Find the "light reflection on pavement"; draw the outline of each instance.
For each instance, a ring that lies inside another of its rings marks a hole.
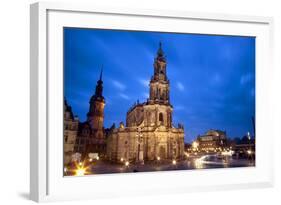
[[[144,172],[162,171],[177,170],[207,169],[218,168],[246,167],[251,167],[255,166],[255,161],[247,159],[235,159],[231,158],[221,159],[215,158],[209,155],[204,155],[202,156],[198,156],[188,157],[187,159],[179,161],[178,160],[176,164],[172,164],[172,160],[162,161],[147,162],[143,164],[136,164],[130,163],[130,165],[126,166],[123,164],[115,164],[108,161],[101,160],[93,162],[89,165],[90,167],[90,174],[98,174],[121,173]]]

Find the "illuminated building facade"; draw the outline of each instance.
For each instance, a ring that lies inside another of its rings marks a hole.
[[[179,124],[178,127],[174,127],[172,123],[172,114],[173,108],[170,102],[170,83],[167,77],[166,68],[166,58],[162,49],[161,42],[153,65],[154,69],[154,73],[150,80],[149,87],[150,88],[149,97],[146,102],[140,103],[138,102],[131,107],[127,113],[126,120],[126,125],[120,122],[120,126],[111,130],[107,140],[107,156],[109,160],[118,161],[123,159],[131,161],[142,162],[146,160],[154,160],[158,158],[165,159],[176,159],[184,157],[184,129],[183,125]]]
[[[75,151],[82,154],[82,158],[87,157],[87,154],[92,153],[97,153],[100,155],[104,155],[106,151],[105,129],[103,125],[104,121],[104,115],[105,99],[103,96],[103,89],[102,72],[101,70],[100,78],[97,83],[94,95],[91,98],[89,104],[90,104],[88,113],[87,114],[87,120],[84,122],[79,124],[78,134],[75,145]]]
[[[66,164],[70,162],[71,161],[71,157],[74,152],[74,150],[76,139],[77,138],[79,121],[78,117],[74,116],[72,110],[71,106],[68,105],[66,99],[64,99],[64,163]]]
[[[198,144],[198,150],[201,151],[211,152],[220,151],[227,146],[227,139],[226,132],[224,131],[216,130],[210,129],[212,130],[207,131],[204,135],[198,136],[196,141]]]

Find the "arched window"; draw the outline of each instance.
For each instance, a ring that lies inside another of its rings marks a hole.
[[[159,118],[160,124],[163,124],[164,120],[163,115],[163,113],[159,113]]]

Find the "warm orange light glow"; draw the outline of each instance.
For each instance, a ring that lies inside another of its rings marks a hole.
[[[75,175],[78,176],[84,176],[86,172],[87,171],[83,168],[79,168],[75,171]]]
[[[127,166],[129,166],[129,161],[126,161],[125,164]]]
[[[198,144],[199,146],[198,142],[194,141],[192,144],[192,146],[194,149],[198,148]]]
[[[183,153],[186,155],[184,156],[189,157],[189,153],[185,152]]]
[[[75,176],[83,176],[90,173],[88,172],[89,168],[88,166],[84,166],[85,162],[80,162],[77,164],[75,164],[75,169],[71,170],[70,171],[74,173]]]
[[[174,165],[176,165],[177,161],[176,163],[176,160],[173,160],[172,163]]]
[[[157,159],[159,162],[161,158],[158,156]]]

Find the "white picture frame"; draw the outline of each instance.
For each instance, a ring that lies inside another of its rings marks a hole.
[[[246,16],[178,11],[166,11],[113,8],[98,8],[93,5],[62,3],[44,3],[31,4],[30,27],[30,75],[31,79],[30,86],[30,117],[31,121],[30,134],[30,198],[36,202],[57,200],[90,199],[108,197],[150,194],[177,193],[193,191],[218,190],[240,188],[263,187],[273,186],[273,138],[274,134],[271,125],[273,109],[272,103],[269,99],[272,94],[272,79],[274,74],[272,65],[273,27],[273,19],[269,17]],[[256,131],[257,138],[256,147],[256,166],[252,168],[219,169],[205,170],[158,172],[154,173],[118,174],[78,177],[63,177],[62,146],[62,116],[63,97],[62,88],[63,77],[62,73],[62,30],[63,26],[78,27],[85,27],[159,31],[170,31],[196,33],[228,35],[244,35],[256,37]]]

